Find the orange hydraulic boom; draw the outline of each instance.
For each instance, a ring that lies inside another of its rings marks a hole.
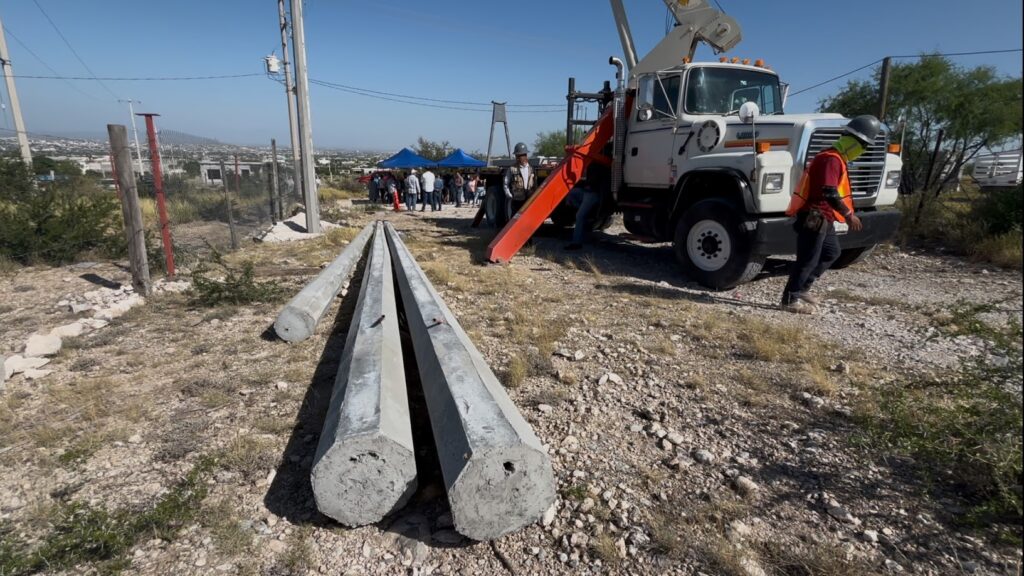
[[[612,138],[614,131],[614,106],[608,106],[604,113],[579,145],[567,148],[565,157],[531,197],[526,202],[489,245],[487,251],[487,260],[496,263],[506,263],[517,253],[540,226],[554,211],[585,172],[589,163],[599,156],[606,143]]]

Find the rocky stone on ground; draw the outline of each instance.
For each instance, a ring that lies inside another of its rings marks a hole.
[[[41,357],[52,356],[56,354],[60,351],[62,344],[62,339],[58,336],[50,334],[33,334],[28,338],[23,355],[26,357]]]

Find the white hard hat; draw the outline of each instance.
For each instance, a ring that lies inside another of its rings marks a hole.
[[[412,169],[411,172],[412,174],[416,174],[417,172],[417,170],[416,169]]]

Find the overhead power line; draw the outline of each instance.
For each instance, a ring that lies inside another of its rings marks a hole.
[[[60,74],[36,53],[14,33],[11,30],[9,26],[5,26],[4,29],[6,34],[18,44],[56,77],[60,77]],[[95,100],[99,100],[96,96],[83,90],[69,81],[64,80],[65,84],[82,94],[87,96]]]
[[[335,87],[381,95],[412,100],[417,100],[447,104],[477,106],[484,106],[489,110],[492,104],[491,102],[479,102],[441,99],[384,92],[322,80],[317,81]],[[563,106],[562,104],[514,104],[510,103],[505,106],[511,108],[547,108]]]
[[[989,50],[958,52],[944,53],[930,53],[911,55],[894,55],[889,57],[893,59],[917,59],[925,57],[934,56],[948,57],[995,54],[1016,53],[1024,51],[1024,48]],[[881,58],[874,61],[839,75],[791,93],[788,95],[791,97],[814,89],[851,75],[878,64],[882,62],[885,58]]]
[[[492,111],[490,103],[466,103],[479,106],[488,106],[484,108],[476,108],[465,106],[454,106],[429,102],[458,102],[435,99],[431,99],[427,102],[403,99],[408,97],[400,95],[387,96],[380,92],[356,88],[311,78],[310,83],[332,89],[376,99],[431,108],[487,113]],[[536,113],[565,113],[565,108],[556,109],[533,109],[517,110],[516,112],[521,114]]]
[[[798,95],[846,77],[873,66],[882,62],[882,58],[847,72],[802,89],[789,94],[790,97]]]
[[[53,20],[41,5],[38,0],[32,0],[39,10],[50,24],[61,39],[78,61],[93,79],[97,80],[104,89],[117,100],[118,97],[103,81],[99,79],[74,48]]]
[[[29,79],[64,80],[71,80],[102,81],[182,81],[230,79],[249,77],[263,76],[263,73],[246,73],[244,74],[193,76],[157,77],[85,77],[67,76],[17,75],[13,75],[14,78]]]

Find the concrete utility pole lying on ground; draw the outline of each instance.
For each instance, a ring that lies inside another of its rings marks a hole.
[[[297,342],[309,338],[339,292],[345,280],[349,277],[361,258],[367,244],[373,233],[373,224],[366,226],[345,248],[334,261],[323,270],[283,307],[274,324],[275,331],[279,337],[288,342]]]
[[[348,526],[360,526],[380,521],[386,515],[404,506],[417,488],[417,473],[401,345],[392,265],[381,223],[377,223],[354,315],[348,330],[347,341],[312,467],[311,480],[318,510]]]
[[[486,362],[425,276],[389,222],[385,227],[430,418],[440,463],[456,528],[463,535],[476,540],[491,540],[539,520],[555,499],[555,485],[550,460],[541,443],[514,405]]]

